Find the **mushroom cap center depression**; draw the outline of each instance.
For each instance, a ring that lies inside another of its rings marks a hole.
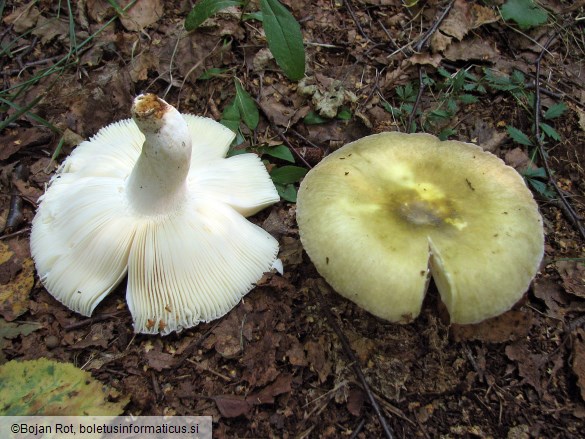
[[[469,225],[463,218],[458,207],[457,194],[452,194],[455,190],[451,187],[452,183],[436,184],[424,178],[419,170],[415,171],[417,175],[416,179],[410,167],[405,164],[391,166],[388,173],[381,178],[377,177],[377,184],[372,181],[366,183],[377,188],[373,191],[367,191],[367,195],[363,199],[363,186],[368,177],[363,174],[350,176],[350,171],[345,177],[349,177],[348,186],[355,186],[356,191],[360,191],[360,201],[352,200],[351,203],[366,216],[369,224],[375,224],[374,230],[384,236],[389,224],[401,224],[403,228],[417,234],[447,233],[451,230],[463,231]],[[459,193],[473,192],[473,187],[467,178],[461,178],[456,186]]]

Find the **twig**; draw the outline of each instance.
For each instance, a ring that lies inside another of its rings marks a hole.
[[[406,128],[407,133],[411,132],[412,123],[414,119],[415,115],[420,104],[420,102],[425,86],[423,79],[424,72],[422,66],[418,66],[419,82],[419,89],[417,94],[416,99],[408,119],[408,124]]]
[[[102,315],[97,315],[93,317],[76,322],[68,325],[63,328],[66,332],[74,329],[78,329],[82,327],[88,326],[94,323],[106,320],[117,317],[123,314],[120,310],[119,312],[100,314]]]
[[[2,240],[10,238],[23,234],[30,232],[30,226],[29,228],[25,228],[21,230],[11,233],[0,236],[0,240]]]
[[[443,21],[447,16],[453,6],[455,0],[452,0],[434,23],[420,39],[414,47],[416,53],[420,52],[428,40],[438,29]],[[409,116],[407,128],[406,126],[407,133],[411,132],[412,123],[420,103],[425,86],[423,79],[424,77],[424,70],[420,65],[418,66],[419,84],[419,88],[415,102]]]
[[[288,140],[284,134],[285,133],[279,133],[278,135],[292,152],[299,158],[308,169],[312,169],[312,167],[306,160],[292,145]],[[301,136],[293,130],[290,131],[292,131],[297,135]]]
[[[361,431],[365,425],[366,420],[364,416],[360,420],[359,424],[357,426],[353,431],[349,439],[356,439],[358,435]]]
[[[353,351],[347,339],[342,331],[336,323],[335,318],[331,312],[326,306],[321,306],[326,315],[328,321],[341,343],[345,353],[352,363],[354,370],[361,383],[363,388],[367,395],[371,405],[378,418],[387,439],[393,439],[394,436],[378,404],[376,399],[367,382],[365,376]]]
[[[442,22],[446,18],[454,4],[455,0],[452,0],[431,27],[421,38],[418,42],[414,47],[415,51],[420,52],[423,46],[438,29]]]
[[[581,223],[579,216],[575,211],[569,202],[553,177],[541,137],[540,125],[541,111],[541,100],[540,77],[541,62],[545,54],[548,53],[548,48],[557,37],[556,31],[545,43],[535,63],[536,70],[535,75],[535,135],[537,148],[550,184],[551,184],[557,193],[562,203],[562,211],[577,230],[585,241],[585,229]]]
[[[372,41],[370,38],[363,29],[356,16],[353,10],[353,8],[350,1],[346,0],[342,2],[345,6],[348,12],[352,18],[359,32],[366,40],[371,41]]]

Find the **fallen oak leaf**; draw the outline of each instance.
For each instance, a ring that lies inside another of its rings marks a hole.
[[[273,404],[276,396],[286,393],[291,392],[292,375],[288,374],[282,374],[272,383],[260,391],[246,397],[238,395],[219,395],[211,398],[216,404],[223,417],[230,418],[248,415],[254,406],[264,404]]]

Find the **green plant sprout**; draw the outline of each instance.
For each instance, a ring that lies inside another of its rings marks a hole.
[[[238,78],[234,79],[236,94],[234,98],[224,109],[220,123],[227,127],[236,133],[236,137],[228,154],[230,156],[247,152],[255,152],[262,157],[269,156],[291,164],[296,162],[290,150],[284,145],[236,148],[244,142],[245,136],[242,129],[244,125],[251,133],[257,128],[259,121],[259,112],[255,101],[244,88]],[[308,169],[292,165],[286,165],[281,167],[273,166],[270,175],[281,198],[290,202],[296,202],[297,189],[294,184],[299,182],[306,173]]]
[[[485,68],[479,76],[472,73],[468,69],[461,69],[452,74],[440,66],[437,71],[441,80],[436,80],[426,75],[423,76],[423,83],[429,89],[433,99],[429,107],[424,110],[418,107],[416,113],[420,126],[414,119],[411,127],[406,127],[418,94],[418,86],[410,82],[396,88],[396,97],[394,105],[384,100],[381,105],[397,119],[409,132],[424,131],[439,131],[438,137],[444,140],[457,133],[448,124],[460,110],[462,106],[477,103],[488,90],[508,93],[529,115],[534,122],[535,94],[528,89],[525,75],[516,69],[509,75],[499,73],[494,69]],[[552,124],[554,120],[562,116],[567,109],[566,103],[560,102],[550,106],[543,114],[539,126],[541,132],[539,141],[545,143],[550,140],[559,142],[561,137]],[[555,197],[552,189],[548,186],[546,173],[543,168],[530,167],[521,173],[526,181],[537,193],[546,198]],[[534,162],[537,154],[537,146],[528,134],[509,124],[506,128],[509,136],[514,142],[530,148],[531,162]],[[532,133],[536,132],[533,121]]]
[[[437,71],[443,80],[437,81],[427,75],[423,75],[423,83],[430,90],[433,97],[433,107],[425,111],[417,108],[416,115],[421,121],[420,128],[424,131],[439,131],[438,137],[443,141],[457,132],[448,125],[449,121],[457,114],[461,106],[475,103],[479,101],[478,95],[486,93],[486,89],[482,79],[469,72],[469,69],[462,69],[453,74],[441,67]],[[381,105],[395,117],[405,127],[413,110],[418,92],[418,86],[408,82],[406,85],[397,87],[396,92],[399,104],[395,106],[385,101]],[[408,132],[416,132],[419,127],[414,119],[411,126],[406,128]]]
[[[297,81],[303,78],[305,73],[305,55],[302,35],[299,24],[291,13],[277,0],[260,0],[260,11],[242,14],[242,20],[258,20],[262,22],[269,48],[277,63],[289,79]],[[243,11],[249,5],[250,1],[226,0],[200,0],[194,7],[188,15],[185,21],[185,30],[190,31],[196,30],[207,19],[218,12],[228,7],[241,6]]]

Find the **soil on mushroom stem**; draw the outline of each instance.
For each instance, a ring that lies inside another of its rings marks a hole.
[[[301,249],[292,204],[282,202],[272,208],[271,227],[278,233],[285,265],[285,276],[269,275],[226,317],[165,338],[134,335],[124,298],[125,282],[98,307],[93,320],[69,312],[42,289],[30,266],[27,229],[34,214],[35,204],[50,176],[50,156],[60,138],[30,117],[17,119],[0,133],[4,148],[0,152],[0,226],[16,213],[21,215],[0,239],[0,290],[12,292],[0,305],[0,334],[8,326],[19,335],[0,337],[0,361],[43,357],[76,364],[110,387],[111,400],[130,396],[127,413],[149,415],[213,415],[215,437],[339,437],[350,434],[364,416],[365,426],[359,437],[381,437],[382,432],[336,333],[327,324],[322,307],[329,307],[351,346],[372,389],[397,437],[578,437],[585,428],[585,306],[584,267],[572,257],[584,257],[584,244],[556,204],[539,199],[547,236],[545,263],[531,290],[510,313],[473,327],[448,326],[436,291],[432,288],[418,320],[404,327],[379,320],[329,290]],[[297,95],[296,86],[281,75],[276,65],[267,66],[262,79],[252,71],[255,53],[266,44],[256,25],[240,25],[239,15],[218,15],[210,25],[177,43],[185,12],[176,2],[166,4],[163,16],[155,14],[158,0],[143,0],[144,15],[153,19],[143,33],[117,20],[86,45],[78,69],[65,70],[54,88],[48,78],[32,85],[16,102],[22,106],[49,91],[34,113],[74,136],[89,137],[109,122],[128,117],[132,97],[142,91],[165,93],[172,70],[174,83],[165,99],[184,110],[219,118],[233,95],[233,71],[267,114],[288,107],[304,117],[312,107],[308,98]],[[395,89],[410,82],[418,84],[418,69],[402,55],[395,55],[381,22],[399,47],[409,43],[419,31],[401,2],[348,2],[362,30],[377,46],[363,37],[348,9],[322,1],[285,1],[302,25],[306,45],[312,74],[323,89],[336,78],[358,99],[343,101],[354,117],[318,125],[304,124],[300,115],[291,127],[318,148],[287,131],[287,138],[296,148],[307,148],[307,160],[313,164],[324,154],[358,137],[385,129],[398,129],[399,119],[383,109],[381,97],[400,105]],[[579,51],[565,51],[561,38],[542,63],[546,78],[581,104],[553,123],[563,141],[550,144],[551,165],[562,188],[569,192],[578,214],[585,216],[584,129],[577,112],[583,112],[583,89],[570,82],[565,72],[579,71]],[[485,65],[509,73],[513,67],[530,73],[539,50],[530,43],[509,48],[509,42],[518,41],[517,35],[499,21],[465,34],[455,54],[435,55],[426,50],[419,58],[429,76],[441,80],[429,63],[441,61],[448,69]],[[518,146],[527,158],[532,152],[499,136],[510,123],[530,133],[530,122],[513,99],[489,89],[486,96],[498,104],[474,103],[452,116],[449,126],[456,127],[458,140],[482,138],[501,158]],[[21,51],[1,60],[8,82],[15,84],[33,77],[54,58],[68,55],[68,26],[46,26],[20,40]],[[112,12],[88,1],[85,13],[74,11],[75,23],[81,39]],[[286,127],[287,119],[270,122],[263,112],[256,139],[269,143]],[[429,28],[440,11],[431,4],[416,18]],[[34,6],[43,18],[57,17],[56,6],[43,1]],[[233,69],[206,81],[196,79],[209,68]],[[499,51],[479,54],[478,38]],[[9,25],[1,38],[16,39],[19,33]],[[547,27],[530,35],[542,42],[548,38]],[[270,209],[252,219],[261,226],[270,214]],[[435,109],[426,94],[421,107],[425,112]],[[5,16],[24,3],[8,1]],[[12,193],[21,196],[21,207],[13,207]],[[469,2],[456,1],[454,7],[460,10]],[[70,153],[72,146],[65,145],[61,154]],[[15,170],[20,163],[25,172]]]

